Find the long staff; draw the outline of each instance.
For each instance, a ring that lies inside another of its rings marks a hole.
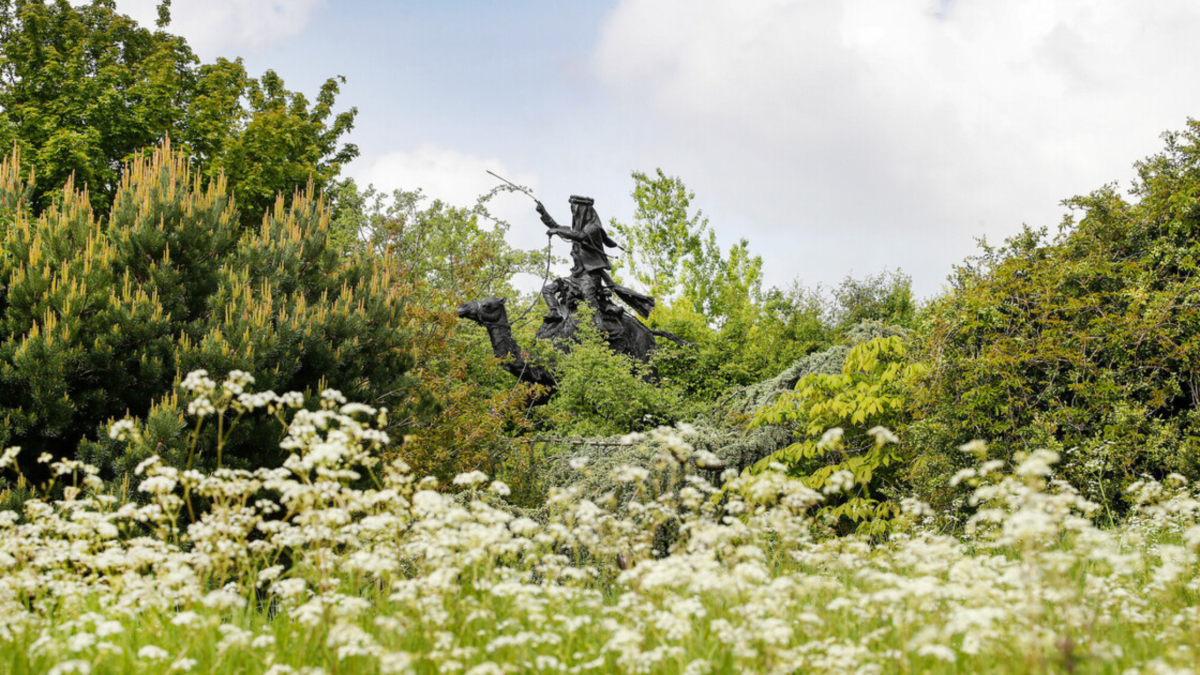
[[[551,252],[552,247],[553,237],[551,233],[547,233],[548,241],[545,254],[546,260],[546,268],[543,274],[542,286],[543,288],[547,285],[549,277],[552,258]],[[541,202],[526,188],[519,186],[490,170],[486,170],[486,172],[510,186],[515,190],[525,194],[535,201],[539,206],[542,206]],[[541,297],[539,292],[535,292],[533,300],[513,323],[520,323],[536,304]]]

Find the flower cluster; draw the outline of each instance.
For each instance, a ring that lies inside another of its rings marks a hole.
[[[219,386],[201,371],[187,377],[197,416],[235,400],[248,412],[293,410],[281,446],[292,453],[281,468],[205,473],[171,467],[154,456],[139,465],[136,491],[101,482],[90,466],[60,461],[50,467],[66,486],[58,499],[29,499],[21,512],[0,512],[0,663],[21,663],[28,672],[245,672],[275,675],[335,672],[424,673],[822,673],[1066,671],[1185,673],[1197,665],[1200,612],[1195,606],[1200,503],[1183,480],[1145,481],[1130,488],[1136,511],[1125,525],[1103,529],[1092,521],[1097,507],[1053,476],[1054,454],[1033,452],[1013,468],[990,462],[954,477],[975,509],[964,534],[955,537],[921,529],[930,509],[910,499],[886,541],[826,535],[811,515],[825,496],[777,470],[744,477],[727,470],[720,488],[695,471],[697,454],[677,429],[650,434],[661,454],[651,467],[620,466],[616,492],[591,500],[573,487],[552,492],[544,522],[523,517],[502,503],[509,487],[477,471],[461,475],[444,490],[411,474],[385,434],[386,413],[326,391],[310,410],[300,396],[249,393],[254,378],[237,372]],[[116,422],[112,437],[140,443],[137,423]],[[0,456],[0,466],[12,465],[15,449]]]

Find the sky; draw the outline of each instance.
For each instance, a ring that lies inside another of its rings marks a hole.
[[[763,260],[766,286],[836,286],[843,278],[899,269],[912,277],[919,298],[939,294],[954,265],[976,251],[979,237],[998,244],[1027,225],[1055,230],[1067,212],[1061,200],[1114,184],[1127,191],[1135,177],[1134,162],[1163,149],[1162,132],[1183,129],[1189,116],[1200,116],[1200,4],[1189,0],[621,0],[590,1],[173,0],[171,31],[184,36],[203,60],[242,56],[252,75],[273,68],[290,88],[313,96],[327,77],[345,76],[338,109],[358,108],[352,141],[362,153],[343,173],[383,190],[420,188],[432,196],[463,206],[496,184],[488,169],[529,187],[564,222],[570,194],[591,195],[601,216],[629,222],[634,211],[631,172],[662,170],[683,180],[726,249],[742,237]],[[513,223],[509,243],[520,248],[543,248],[546,235],[527,197],[506,194],[495,210]],[[117,0],[118,9],[152,27],[156,0]]]

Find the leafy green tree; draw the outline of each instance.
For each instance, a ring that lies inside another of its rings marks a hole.
[[[899,270],[885,271],[873,275],[868,275],[859,280],[847,274],[839,286],[832,290],[834,315],[831,320],[838,329],[843,331],[864,321],[880,321],[889,325],[914,328],[918,308],[911,287],[911,278]]]
[[[529,426],[524,411],[531,394],[530,386],[516,382],[498,367],[485,331],[459,320],[456,311],[463,302],[495,296],[515,298],[518,294],[511,284],[514,274],[540,272],[546,264],[542,253],[512,249],[504,239],[508,224],[493,220],[487,210],[490,194],[471,207],[455,207],[439,200],[430,201],[418,191],[394,191],[389,198],[370,187],[360,192],[350,183],[340,186],[339,200],[343,207],[335,223],[335,237],[351,232],[370,256],[389,271],[398,292],[407,299],[408,337],[414,357],[412,376],[421,383],[420,394],[430,396],[438,405],[413,416],[402,456],[415,471],[448,479],[461,472],[479,469],[495,475],[498,464],[514,456],[507,435]]]
[[[280,197],[259,228],[245,231],[220,179],[205,185],[182,155],[165,146],[131,164],[115,194],[109,218],[96,218],[88,193],[69,184],[35,217],[25,201],[30,192],[26,173],[15,158],[0,165],[0,414],[4,445],[20,445],[27,463],[43,452],[60,457],[83,456],[114,473],[129,472],[143,457],[131,456],[105,436],[105,421],[131,414],[146,418],[161,456],[178,466],[185,466],[194,454],[184,446],[177,386],[185,373],[202,367],[218,378],[236,369],[257,374],[257,389],[318,391],[331,386],[357,398],[405,410],[412,385],[403,298],[387,271],[363,257],[348,258],[329,241],[329,210],[311,186],[286,205]],[[276,429],[243,423],[231,435],[222,459],[225,466],[255,466],[279,461]],[[210,434],[195,460],[209,466],[218,463]]]
[[[631,194],[636,204],[634,222],[628,225],[612,220],[611,227],[624,240],[628,253],[613,265],[617,274],[629,274],[662,303],[685,304],[712,323],[719,324],[761,299],[762,259],[750,254],[747,241],[742,239],[724,256],[716,241],[715,233],[701,211],[689,212],[691,202],[695,197],[678,177],[667,176],[661,169],[656,169],[656,177],[634,171],[635,188]]]
[[[672,299],[681,292],[691,297],[700,311],[712,297],[712,280],[719,272],[721,255],[715,240],[715,234],[700,211],[689,213],[691,201],[695,196],[678,177],[667,176],[660,168],[653,177],[641,172],[632,172],[635,184],[632,194],[636,207],[633,223],[624,224],[612,219],[611,227],[623,240],[628,252],[614,267],[618,273],[630,275],[663,302]]]
[[[614,229],[630,250],[615,267],[619,274],[630,275],[654,294],[659,303],[648,321],[652,327],[671,331],[695,345],[682,348],[665,344],[656,365],[665,380],[681,387],[689,399],[711,401],[732,387],[744,387],[775,375],[799,357],[829,345],[832,335],[824,325],[823,307],[798,287],[786,292],[775,289],[763,292],[762,257],[751,254],[747,240],[741,239],[724,254],[718,247],[713,229],[700,211],[690,210],[695,196],[678,177],[670,177],[659,168],[653,176],[635,171],[633,197],[637,206],[632,224],[612,223]]]
[[[269,70],[260,78],[248,77],[241,60],[201,64],[183,39],[165,32],[169,19],[169,2],[160,4],[157,30],[149,30],[115,11],[114,0],[94,0],[78,7],[65,0],[0,0],[0,146],[21,148],[23,165],[33,170],[38,179],[29,201],[36,214],[48,206],[48,199],[73,175],[75,186],[87,187],[93,211],[104,216],[118,190],[126,162],[169,136],[204,177],[227,176],[229,192],[238,199],[243,225],[258,225],[279,192],[289,196],[312,180],[319,190],[330,186],[344,164],[358,155],[355,145],[339,145],[339,139],[351,129],[356,110],[333,113],[340,79],[326,80],[312,105],[302,94],[288,91],[279,75]]]
[[[919,392],[925,419],[916,427],[928,452],[920,482],[933,500],[949,501],[943,480],[961,460],[945,449],[976,439],[988,440],[991,453],[1004,458],[1043,446],[1062,451],[1065,461],[1057,470],[1093,498],[1119,510],[1122,489],[1143,474],[1162,475],[1174,471],[1193,479],[1200,477],[1200,303],[1200,123],[1191,120],[1184,132],[1168,134],[1164,151],[1137,164],[1139,178],[1128,201],[1111,186],[1065,202],[1075,213],[1065,218],[1056,237],[1048,241],[1044,230],[1027,229],[1000,247],[984,247],[980,254],[955,270],[953,292],[930,307],[924,351],[934,370]]]

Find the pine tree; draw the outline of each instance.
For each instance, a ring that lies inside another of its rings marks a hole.
[[[159,454],[180,466],[187,459],[177,387],[188,371],[204,368],[216,379],[235,369],[255,374],[257,390],[317,391],[330,386],[352,398],[384,406],[411,396],[403,301],[387,272],[366,258],[345,258],[329,238],[329,210],[312,185],[285,202],[281,195],[257,228],[244,228],[222,178],[205,183],[167,143],[126,168],[107,220],[95,217],[88,194],[69,182],[40,216],[32,217],[27,198],[32,177],[23,173],[17,155],[0,166],[0,441],[23,447],[24,469],[43,451],[59,457],[81,455],[116,473],[130,471],[142,457],[131,457],[105,435],[106,421],[129,413],[147,419]],[[277,462],[277,427],[248,424],[236,429],[222,459],[227,467]],[[198,451],[201,462],[213,466],[216,461],[210,439]]]

